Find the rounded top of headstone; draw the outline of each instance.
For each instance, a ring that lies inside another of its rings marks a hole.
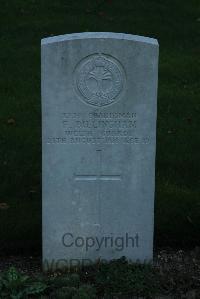
[[[104,32],[85,32],[81,33],[76,33],[61,35],[44,38],[41,40],[41,44],[44,45],[54,43],[62,42],[71,40],[86,39],[96,39],[100,38],[109,39],[128,40],[138,42],[155,45],[158,46],[158,42],[156,39],[147,37],[129,34],[122,33]]]

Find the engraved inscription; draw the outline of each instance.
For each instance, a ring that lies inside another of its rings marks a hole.
[[[77,66],[75,70],[74,75],[75,87],[82,99],[88,104],[99,107],[108,105],[116,102],[125,85],[125,77],[124,72],[122,67],[118,61],[112,57],[104,54],[95,54],[87,57],[80,62]]]
[[[46,139],[48,144],[149,144],[150,140],[149,136],[138,136],[136,132],[137,124],[137,117],[136,113],[132,112],[102,112],[80,113],[73,112],[69,113],[63,113],[60,120],[61,126],[63,130],[60,136],[50,136]]]

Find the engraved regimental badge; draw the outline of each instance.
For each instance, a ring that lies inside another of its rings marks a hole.
[[[75,88],[82,100],[88,104],[99,107],[108,105],[113,103],[117,101],[124,87],[125,81],[125,77],[123,68],[117,60],[110,56],[102,54],[95,54],[87,57],[80,61],[75,70],[74,74]]]

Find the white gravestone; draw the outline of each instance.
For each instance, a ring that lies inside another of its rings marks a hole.
[[[70,266],[74,263],[94,262],[100,258],[107,261],[125,256],[131,261],[140,260],[152,260],[153,246],[154,200],[155,170],[156,128],[158,49],[158,44],[155,39],[119,33],[78,33],[42,39],[42,97],[43,161],[43,261],[52,262],[54,267]]]

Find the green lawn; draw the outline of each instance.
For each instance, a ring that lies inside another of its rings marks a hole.
[[[147,36],[157,38],[160,45],[159,81],[158,102],[157,159],[155,229],[157,246],[192,246],[200,244],[199,232],[200,228],[200,159],[199,155],[200,143],[199,127],[200,123],[200,58],[200,0],[123,0],[81,0],[77,1],[67,0],[1,0],[0,11],[0,143],[0,203],[7,203],[8,209],[0,209],[0,249],[9,242],[20,241],[10,247],[14,249],[31,243],[36,249],[41,241],[41,147],[40,42],[41,38],[56,35],[75,32],[94,31],[101,31],[122,32]]]

